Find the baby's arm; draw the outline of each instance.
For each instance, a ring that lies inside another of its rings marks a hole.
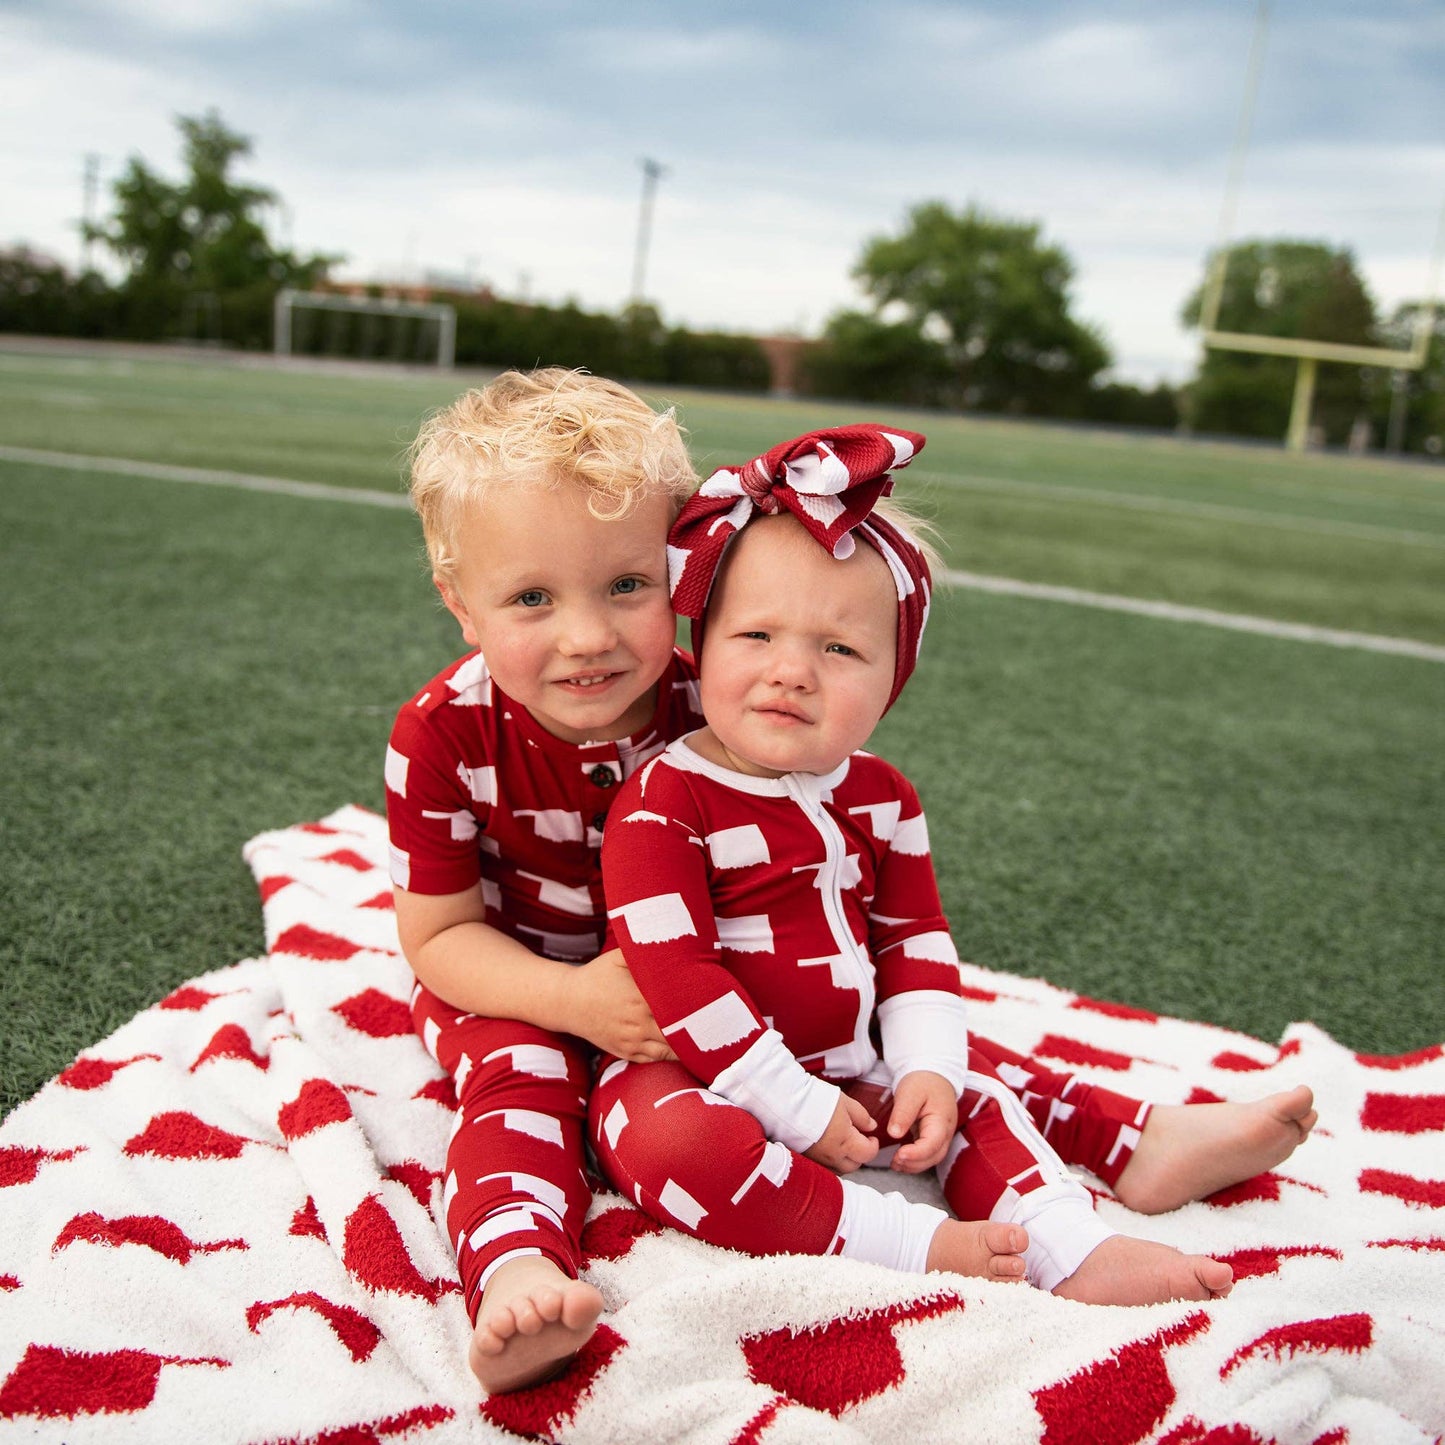
[[[430,895],[394,888],[397,922],[404,956],[423,985],[451,1006],[487,1017],[518,1019],[552,1031],[573,1034],[625,1059],[641,1061],[673,1057],[627,968],[620,950],[611,950],[581,967],[543,958],[506,933],[486,923],[482,892],[480,886],[449,895]]]
[[[957,957],[941,907],[929,849],[926,822],[915,791],[901,775],[896,775],[901,807],[892,835],[885,843],[878,866],[874,900],[870,912],[870,942],[878,977],[878,1014],[884,1057],[894,1071],[894,1101],[887,1131],[893,1139],[905,1139],[911,1130],[917,1135],[898,1149],[891,1167],[902,1172],[920,1172],[940,1162],[958,1125],[958,1100],[968,1081],[967,1023]]]
[[[718,925],[709,888],[705,822],[687,787],[661,758],[630,780],[613,806],[603,843],[603,875],[610,919],[641,992],[680,1062],[710,1089],[754,1115],[770,1138],[801,1152],[821,1143],[838,1117],[840,1093],[836,1086],[808,1072],[789,1051],[781,1035],[765,1022],[745,989],[722,961]]]

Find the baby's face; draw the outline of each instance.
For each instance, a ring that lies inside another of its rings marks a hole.
[[[589,514],[582,488],[566,484],[553,488],[522,485],[495,488],[465,519],[457,537],[459,561],[451,578],[439,581],[444,601],[461,624],[466,642],[481,648],[494,682],[553,735],[572,743],[621,738],[647,725],[655,704],[654,686],[674,652],[675,622],[668,594],[665,542],[672,509],[667,496],[648,496],[619,521],[601,521]]]
[[[866,742],[887,706],[894,678],[897,620],[896,592],[885,561],[870,547],[861,543],[847,561],[835,561],[793,518],[780,516],[756,520],[732,543],[708,607],[701,662],[701,701],[710,730],[735,769],[762,777],[789,772],[828,773]]]

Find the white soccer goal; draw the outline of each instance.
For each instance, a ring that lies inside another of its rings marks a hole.
[[[274,319],[274,348],[276,355],[308,354],[339,355],[398,361],[432,361],[446,370],[455,364],[456,308],[446,303],[414,303],[386,297],[360,297],[328,292],[303,292],[284,288],[276,295]],[[325,318],[327,335],[319,336],[317,324]]]

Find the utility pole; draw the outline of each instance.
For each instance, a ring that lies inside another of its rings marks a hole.
[[[92,270],[93,231],[97,194],[100,157],[94,153],[86,153],[84,161],[83,186],[83,206],[81,227],[82,243],[81,264],[83,274]]]
[[[641,304],[644,298],[644,282],[653,208],[657,183],[665,173],[665,167],[655,159],[644,158],[639,161],[643,172],[643,185],[638,229],[635,248],[631,298],[632,304]]]

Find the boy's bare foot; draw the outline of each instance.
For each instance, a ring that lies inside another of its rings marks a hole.
[[[592,1334],[603,1307],[603,1298],[594,1286],[571,1278],[543,1256],[525,1256],[505,1263],[495,1271],[485,1288],[469,1351],[469,1365],[489,1395],[534,1385],[560,1371]]]
[[[1052,1290],[1055,1295],[1091,1304],[1142,1305],[1178,1299],[1202,1300],[1226,1296],[1232,1287],[1232,1270],[1229,1265],[1202,1255],[1185,1255],[1167,1245],[1116,1234],[1096,1247],[1075,1272]]]
[[[930,1243],[926,1266],[930,1272],[944,1270],[966,1276],[1004,1280],[1018,1280],[1023,1278],[1025,1270],[1023,1255],[1029,1244],[1027,1231],[1019,1225],[987,1221],[969,1222],[947,1219],[940,1224]]]
[[[1287,1158],[1307,1136],[1317,1120],[1311,1089],[1300,1086],[1252,1102],[1182,1105],[1155,1105],[1149,1114],[1138,1146],[1115,1186],[1116,1197],[1130,1209],[1148,1214],[1165,1212],[1266,1171]]]

